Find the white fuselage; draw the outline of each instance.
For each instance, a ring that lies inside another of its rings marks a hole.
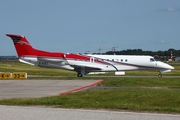
[[[95,69],[91,72],[96,71],[123,71],[130,70],[149,69],[168,70],[173,69],[173,67],[165,63],[158,61],[156,61],[153,57],[149,56],[139,56],[121,55],[89,55],[87,56],[91,58],[88,60],[82,60],[68,59],[50,58],[46,58],[40,59],[36,57],[21,57],[20,60],[22,62],[33,65],[37,66],[46,67],[60,68],[69,70],[73,70],[75,69],[71,66],[76,66],[92,68],[98,68],[96,69]]]
[[[20,57],[19,60],[24,63],[28,64],[42,67],[57,68],[68,70],[75,71],[82,76],[89,73],[90,72],[106,72],[119,71],[138,70],[158,70],[161,72],[159,73],[166,72],[170,72],[173,67],[165,63],[158,61],[157,61],[151,56],[143,56],[123,55],[86,55],[87,59],[65,58],[59,58],[39,57],[27,57],[29,56],[24,57]]]
[[[142,56],[138,55],[140,56],[134,55],[88,55],[95,58],[96,60],[96,58],[100,58],[108,62],[112,65],[118,69],[115,70],[119,71],[134,70],[152,69],[162,70],[167,69],[174,69],[173,67],[165,63],[158,61],[157,61],[151,56]]]

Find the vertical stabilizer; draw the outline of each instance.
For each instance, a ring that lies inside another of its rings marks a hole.
[[[6,34],[6,36],[10,37],[13,41],[15,47],[18,55],[18,57],[25,56],[36,56],[37,55],[37,51],[32,47],[28,41],[25,36],[18,35],[12,34]]]
[[[22,57],[41,57],[56,58],[64,58],[64,53],[60,52],[50,52],[36,49],[31,46],[29,42],[26,38],[25,36],[12,34],[7,34],[5,35],[11,38],[13,42],[17,53],[19,58]]]

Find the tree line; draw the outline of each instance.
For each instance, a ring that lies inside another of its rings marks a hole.
[[[164,51],[158,50],[160,51],[145,51],[141,49],[130,49],[118,51],[108,51],[105,53],[103,54],[111,55],[115,54],[116,55],[148,55],[153,56],[158,59],[165,60],[167,60],[171,58],[171,52],[172,54],[173,59],[175,59],[175,57],[179,57],[180,55],[180,50],[176,50],[171,48],[172,49],[169,49]]]
[[[0,56],[0,60],[17,60],[19,59],[15,56]]]

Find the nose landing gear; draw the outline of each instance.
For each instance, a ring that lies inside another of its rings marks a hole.
[[[160,74],[159,72],[158,77],[161,78],[162,76],[161,72]]]

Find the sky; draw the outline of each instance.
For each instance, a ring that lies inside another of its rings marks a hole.
[[[33,47],[42,50],[54,52],[77,53],[84,53],[88,51],[93,53],[98,51],[100,47],[102,52],[110,51],[114,46],[117,51],[129,49],[139,49],[152,51],[167,50],[171,48],[178,50],[180,49],[180,0],[0,0],[0,56],[13,55],[17,55],[11,39],[5,35],[7,33],[23,35],[27,38]]]

